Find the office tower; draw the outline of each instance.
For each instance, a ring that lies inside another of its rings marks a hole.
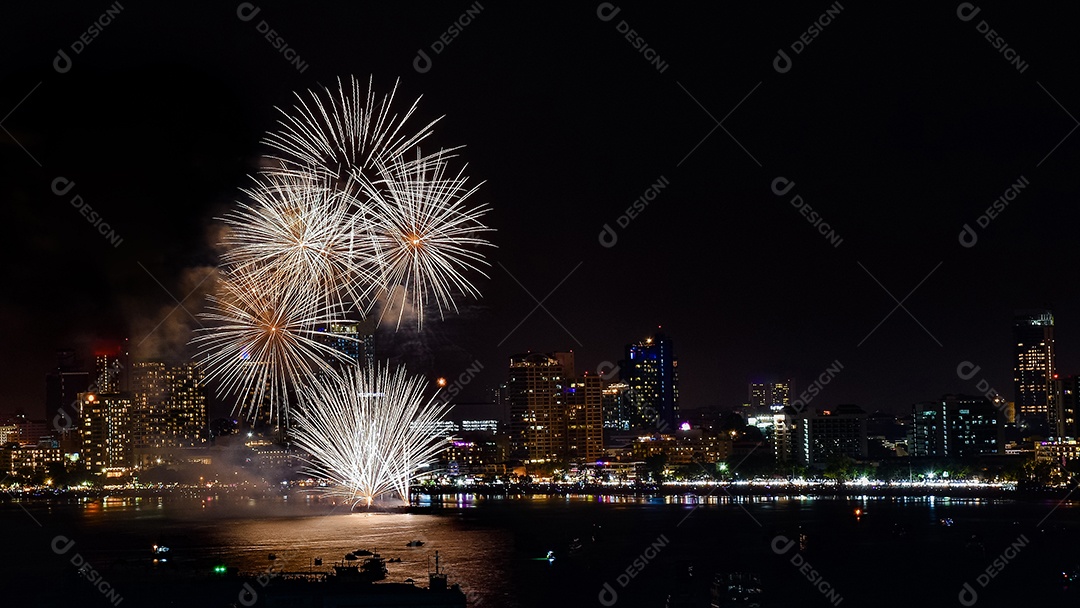
[[[169,368],[169,398],[167,402],[168,422],[167,445],[192,446],[204,443],[206,439],[207,415],[207,398],[204,369],[196,363],[188,362]]]
[[[1053,417],[1055,424],[1051,431],[1056,438],[1080,438],[1080,418],[1078,410],[1080,398],[1080,376],[1076,375],[1054,378],[1054,406],[1055,412]]]
[[[317,327],[316,339],[322,343],[345,355],[349,362],[364,367],[372,367],[375,363],[374,340],[374,333],[371,326],[374,322],[370,319],[364,322],[335,322]],[[329,354],[322,354],[323,359],[332,367],[336,369],[341,369],[344,362],[340,359]]]
[[[1006,415],[985,397],[948,394],[936,401],[915,404],[913,408],[910,452],[915,457],[959,458],[989,454],[1004,454],[1003,427]]]
[[[855,405],[841,405],[829,410],[817,411],[805,411],[791,417],[790,424],[786,424],[791,434],[791,442],[794,459],[799,465],[823,468],[833,457],[846,456],[855,459],[867,458],[867,413]]]
[[[533,353],[511,356],[507,386],[507,396],[510,406],[510,443],[511,457],[527,463],[558,462],[565,456],[566,430],[564,391],[567,380],[564,375],[563,366],[554,354]]]
[[[121,393],[129,390],[128,383],[129,354],[127,350],[127,339],[122,345],[112,348],[101,350],[95,353],[94,362],[94,372],[90,391],[101,393]]]
[[[678,412],[677,360],[674,356],[672,340],[660,332],[652,337],[625,347],[625,358],[620,364],[620,381],[628,383],[635,417],[633,427],[662,431],[674,431]]]
[[[602,390],[603,422],[604,428],[625,431],[630,430],[633,418],[631,402],[628,383],[618,382],[610,384]]]
[[[565,396],[567,439],[566,458],[572,462],[594,462],[603,455],[603,432],[602,381],[600,377],[595,375],[586,375],[579,379],[569,379],[565,389]]]
[[[753,382],[749,384],[749,406],[758,408],[769,407],[781,407],[790,405],[792,397],[795,393],[794,380],[789,379],[781,381],[771,381]]]
[[[132,417],[132,436],[134,446],[139,447],[164,445],[163,438],[167,435],[165,407],[169,392],[166,365],[162,362],[137,362],[132,364],[131,375],[131,393],[133,406]]]
[[[1014,384],[1016,411],[1019,418],[1042,423],[1052,423],[1051,417],[1054,409],[1053,401],[1053,378],[1056,373],[1054,339],[1054,319],[1052,313],[1046,310],[1017,311],[1014,320],[1014,335],[1016,347],[1015,353]]]
[[[88,390],[91,383],[91,374],[84,369],[80,369],[73,350],[58,350],[57,365],[53,371],[46,375],[46,420],[52,429],[62,437],[69,437],[77,435],[80,405],[78,394]]]
[[[132,365],[131,379],[133,408],[132,417],[133,426],[132,431],[134,445],[140,447],[191,446],[200,444],[205,440],[206,414],[206,390],[202,368],[194,363],[187,363],[176,366],[168,366],[161,362],[137,362]]]
[[[82,406],[82,413],[80,425],[80,461],[84,469],[93,473],[103,473],[107,469],[128,467],[131,463],[133,442],[131,432],[132,401],[129,396],[117,393],[111,394],[88,392],[79,395]]]

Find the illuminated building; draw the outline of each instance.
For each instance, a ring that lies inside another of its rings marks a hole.
[[[361,327],[362,323],[354,322],[336,322],[316,328],[321,333],[315,337],[321,343],[345,355],[349,361],[363,367],[371,367],[375,364],[374,341],[374,332]],[[340,370],[344,362],[339,359],[328,354],[322,354],[323,359],[332,367]]]
[[[440,455],[439,460],[441,469],[448,471],[450,475],[502,474],[507,473],[507,447],[504,435],[483,431],[466,431],[456,438],[448,440],[447,447]]]
[[[794,380],[788,379],[780,382],[754,382],[749,384],[749,406],[754,408],[779,407],[791,405],[791,395],[795,394]]]
[[[570,351],[544,354],[525,354],[512,357],[505,392],[510,408],[509,439],[511,457],[526,463],[561,462],[580,462],[595,460],[603,456],[603,394],[602,381],[599,376],[586,374],[581,378],[573,378],[574,356]]]
[[[603,422],[604,428],[625,431],[630,430],[633,418],[628,384],[623,382],[610,384],[602,390]]]
[[[1016,345],[1014,375],[1014,395],[1017,414],[1020,418],[1046,423],[1056,426],[1056,421],[1052,419],[1054,413],[1053,396],[1053,378],[1056,372],[1054,340],[1054,318],[1049,310],[1018,311],[1014,318],[1014,336]]]
[[[133,406],[132,417],[133,426],[132,431],[134,445],[140,447],[194,446],[203,442],[206,423],[206,391],[203,371],[197,364],[189,363],[176,366],[168,366],[161,362],[139,362],[132,365],[131,381]]]
[[[128,390],[127,382],[128,358],[125,340],[125,345],[108,351],[102,351],[95,354],[95,368],[93,382],[89,390],[93,392],[111,394],[124,392]]]
[[[1005,414],[989,400],[981,396],[950,395],[943,396],[940,400],[915,404],[913,408],[911,438],[909,450],[912,455],[918,457],[949,458],[959,458],[990,454],[1005,454],[1003,433]]]
[[[855,459],[865,459],[867,455],[867,413],[855,405],[841,405],[829,410],[807,411],[792,416],[790,422],[791,444],[795,462],[800,465],[822,468],[834,457],[845,456]]]
[[[1080,441],[1073,439],[1066,440],[1046,441],[1037,442],[1035,446],[1035,454],[1037,460],[1048,461],[1060,465],[1066,465],[1069,461],[1080,460]]]
[[[131,428],[132,401],[129,396],[121,393],[111,394],[88,392],[79,395],[82,406],[82,415],[80,423],[80,460],[84,468],[93,473],[100,473],[107,469],[128,467],[131,463],[133,442]]]
[[[1078,417],[1078,400],[1080,400],[1080,376],[1074,375],[1061,378],[1055,375],[1054,382],[1054,405],[1055,413],[1052,417],[1056,426],[1050,430],[1057,438],[1080,438],[1080,417]]]
[[[631,426],[642,429],[652,428],[661,432],[672,431],[677,427],[678,400],[677,360],[674,356],[672,340],[661,332],[649,339],[625,346],[625,359],[620,363],[620,380],[629,385],[634,420]]]
[[[530,463],[556,462],[565,458],[566,430],[564,390],[567,381],[562,363],[554,354],[533,354],[514,355],[511,360],[507,385],[507,396],[510,406],[510,443],[511,457]]]
[[[58,442],[50,438],[43,438],[33,445],[10,445],[3,448],[3,455],[0,461],[0,468],[7,474],[27,474],[37,472],[47,472],[50,466],[63,463],[65,459]]]
[[[790,462],[794,456],[793,431],[794,419],[797,415],[793,408],[786,406],[782,411],[776,412],[772,415],[772,425],[768,436],[773,446],[775,460],[779,463]]]
[[[583,378],[569,380],[565,390],[566,423],[567,429],[566,433],[567,441],[566,456],[570,461],[577,462],[595,461],[603,455],[603,427],[602,382],[600,377],[586,374]]]
[[[718,435],[714,434],[708,435],[703,434],[695,437],[680,437],[669,435],[642,436],[627,447],[630,459],[642,461],[652,457],[662,456],[666,457],[666,465],[679,466],[694,464],[713,464],[729,458],[733,451],[733,440],[725,434]]]

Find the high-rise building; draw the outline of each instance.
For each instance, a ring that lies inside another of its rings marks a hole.
[[[517,355],[511,358],[508,381],[500,390],[509,405],[509,444],[511,457],[526,463],[573,462],[594,461],[603,456],[603,387],[601,377],[587,374],[581,378],[573,378],[574,358],[570,351],[542,354],[537,353]]]
[[[781,381],[773,381],[751,382],[749,386],[749,406],[757,408],[790,406],[792,397],[795,393],[794,380],[788,379]]]
[[[83,369],[79,369],[74,350],[59,350],[56,368],[46,376],[46,421],[62,440],[77,436],[80,404],[78,394],[88,390],[91,383],[91,373]]]
[[[1080,376],[1076,375],[1061,377],[1054,376],[1054,402],[1055,411],[1052,417],[1056,424],[1051,430],[1056,438],[1080,438],[1080,385]]]
[[[371,320],[363,323],[351,322],[334,322],[317,327],[317,339],[322,343],[345,355],[349,361],[362,367],[370,367],[375,365],[374,338],[374,333],[370,328]],[[323,358],[333,368],[340,369],[343,362],[339,358],[324,353]]]
[[[1015,357],[1014,376],[1014,387],[1017,416],[1022,419],[1047,423],[1051,423],[1055,407],[1053,403],[1053,378],[1056,373],[1054,338],[1054,318],[1050,310],[1017,311],[1014,320]]]
[[[121,393],[108,394],[104,393],[87,392],[80,394],[82,413],[80,425],[80,435],[81,445],[79,455],[83,468],[93,473],[103,473],[107,469],[128,467],[131,463],[133,445],[131,427],[132,402],[129,396]]]
[[[661,332],[652,337],[626,346],[624,359],[620,364],[620,380],[628,384],[635,418],[633,426],[643,428],[653,428],[662,431],[675,429],[678,412],[678,393],[677,360],[674,355],[672,340]]]
[[[791,435],[790,441],[795,462],[800,465],[822,468],[834,457],[845,456],[855,459],[866,458],[868,446],[867,439],[867,413],[855,405],[841,405],[831,409],[819,411],[806,411],[794,415],[787,426]]]
[[[99,393],[119,393],[128,391],[128,376],[129,358],[126,348],[126,340],[123,345],[108,349],[99,351],[95,355],[94,374],[92,380],[91,391]]]
[[[565,393],[567,436],[566,459],[575,462],[591,462],[603,457],[603,434],[602,381],[599,376],[586,374],[583,378],[569,380],[564,391]]]
[[[558,462],[564,458],[566,446],[566,429],[564,391],[567,383],[562,364],[554,354],[533,353],[512,356],[507,384],[507,395],[510,405],[510,421],[509,428],[511,457],[529,463]]]
[[[959,458],[990,454],[1004,454],[1004,438],[1003,434],[1005,414],[988,399],[981,396],[970,396],[949,394],[936,401],[918,403],[913,406],[912,425],[910,434],[909,451],[915,457]]]
[[[194,363],[187,363],[176,366],[168,366],[161,362],[137,362],[132,365],[131,378],[133,408],[132,415],[132,432],[134,445],[138,447],[178,447],[198,445],[205,441],[206,415],[206,391],[202,367]]]
[[[603,423],[604,428],[628,432],[634,419],[628,384],[623,382],[615,382],[602,389]]]

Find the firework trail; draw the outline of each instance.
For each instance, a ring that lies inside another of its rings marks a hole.
[[[386,364],[372,368],[351,367],[340,374],[329,374],[311,382],[299,393],[299,404],[294,414],[293,438],[297,446],[313,455],[306,472],[314,478],[329,484],[326,494],[369,507],[379,496],[396,495],[407,504],[410,483],[417,471],[434,462],[436,456],[445,446],[446,438],[437,424],[451,407],[432,398],[424,399],[425,381],[421,376],[408,376],[404,366],[391,371]]]
[[[298,379],[332,371],[331,361],[349,362],[347,355],[325,343],[327,332],[319,331],[340,319],[330,311],[312,314],[320,309],[317,297],[303,287],[258,280],[246,274],[228,276],[219,282],[219,292],[209,297],[209,311],[199,315],[208,324],[197,331],[193,341],[199,348],[198,359],[202,361],[208,371],[207,379],[220,379],[224,394],[238,396],[237,408],[249,419],[256,418],[263,403],[268,403],[270,419],[282,420],[288,413],[288,389]]]
[[[463,170],[455,174],[449,174],[446,154],[442,153],[423,157],[418,150],[413,160],[398,159],[390,166],[378,164],[379,180],[371,180],[358,173],[355,177],[369,201],[373,216],[369,227],[380,269],[379,292],[385,303],[379,322],[388,310],[399,309],[395,326],[399,329],[406,309],[411,308],[416,317],[417,330],[421,329],[429,304],[433,303],[441,319],[448,310],[458,311],[455,299],[459,294],[479,298],[480,293],[464,273],[472,271],[487,277],[481,266],[488,265],[478,248],[493,245],[481,235],[492,230],[479,220],[490,210],[486,205],[468,206],[468,200],[481,185],[469,186]]]
[[[286,290],[312,290],[316,296],[309,301],[313,304],[345,315],[355,309],[363,316],[370,308],[380,275],[374,241],[364,228],[366,212],[356,209],[360,203],[313,174],[286,171],[258,176],[254,187],[242,190],[250,202],[241,204],[221,219],[229,228],[221,244],[226,249],[221,261],[236,275],[245,275],[252,283],[284,286]]]
[[[435,120],[417,129],[412,125],[419,98],[400,113],[393,107],[397,83],[388,95],[376,97],[370,79],[365,87],[353,76],[347,82],[296,94],[297,103],[278,120],[278,127],[262,140],[273,149],[267,168],[254,177],[254,186],[242,190],[247,198],[220,220],[228,227],[222,242],[222,281],[204,316],[208,325],[193,338],[210,378],[222,381],[226,394],[238,395],[237,409],[254,419],[265,401],[273,418],[287,416],[290,392],[304,392],[304,384],[314,373],[327,372],[339,362],[356,363],[330,345],[336,338],[356,339],[331,333],[334,324],[348,323],[351,316],[365,316],[381,301],[380,322],[398,307],[396,325],[399,329],[407,309],[415,314],[418,331],[432,306],[442,319],[448,310],[457,311],[457,298],[481,295],[467,276],[487,265],[478,249],[491,245],[481,234],[493,230],[480,222],[488,206],[468,204],[479,186],[468,185],[463,169],[453,174],[447,168],[456,148],[423,155],[418,144],[431,135]]]
[[[392,109],[398,84],[397,80],[389,94],[377,100],[370,77],[365,91],[358,79],[350,76],[348,87],[339,77],[336,91],[328,87],[306,91],[306,95],[296,93],[297,102],[290,111],[276,107],[283,117],[278,120],[278,130],[268,133],[262,141],[277,152],[269,157],[293,170],[327,173],[336,179],[346,179],[355,171],[365,172],[378,163],[387,162],[410,153],[430,134],[437,119],[414,131],[407,124],[417,108],[419,97],[400,115]]]

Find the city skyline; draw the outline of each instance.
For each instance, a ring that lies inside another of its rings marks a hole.
[[[1032,258],[1068,267],[1076,190],[1068,171],[1080,154],[1070,131],[1080,92],[1069,77],[1072,43],[1056,33],[1067,18],[987,5],[973,23],[951,7],[899,18],[881,46],[864,37],[877,23],[872,15],[843,9],[801,54],[791,48],[825,7],[776,12],[756,7],[695,10],[622,5],[616,18],[589,6],[556,15],[535,15],[525,9],[483,9],[440,55],[430,46],[463,11],[451,6],[422,10],[405,29],[377,28],[343,55],[335,48],[359,24],[397,24],[398,9],[382,6],[312,9],[301,15],[270,1],[251,22],[229,6],[170,15],[123,10],[77,55],[71,46],[101,12],[89,7],[49,16],[30,6],[16,9],[15,21],[52,25],[16,33],[2,44],[13,61],[3,68],[5,199],[12,202],[14,234],[3,244],[11,284],[38,287],[4,292],[0,306],[10,344],[0,364],[16,378],[42,378],[60,348],[92,349],[95,342],[124,337],[151,357],[176,354],[190,335],[207,271],[217,262],[213,221],[231,207],[263,147],[257,143],[295,92],[352,73],[387,87],[400,76],[402,96],[419,96],[422,119],[442,118],[437,145],[467,144],[470,172],[485,183],[476,196],[492,204],[493,250],[482,300],[469,302],[461,317],[431,323],[424,331],[379,332],[427,377],[454,377],[479,360],[485,367],[460,394],[474,401],[501,380],[499,371],[514,353],[574,349],[583,365],[617,364],[623,347],[662,326],[679,343],[681,404],[688,409],[741,403],[751,376],[770,369],[794,378],[801,392],[836,360],[844,366],[817,399],[897,412],[936,394],[970,392],[980,379],[1007,395],[1012,383],[1011,322],[1014,310],[1042,306],[1055,311],[1058,373],[1080,373],[1080,288],[1030,271]],[[1025,71],[1003,59],[974,29],[981,19],[1008,33],[1010,48],[1020,49]],[[19,382],[4,395],[0,409],[41,408],[44,382]],[[303,66],[278,54],[256,29],[263,20],[279,29]],[[619,30],[623,22],[638,31],[659,60],[644,58]],[[205,22],[214,30],[199,46],[182,41]],[[964,381],[955,370],[965,361],[981,368],[979,377]],[[899,31],[925,30],[927,45],[909,45]],[[57,71],[57,49],[65,50],[74,67]],[[426,49],[433,67],[419,72],[417,49]],[[786,49],[795,66],[783,72],[776,49]],[[564,31],[568,45],[550,45],[549,31]],[[495,82],[490,73],[513,75],[516,87]]]

